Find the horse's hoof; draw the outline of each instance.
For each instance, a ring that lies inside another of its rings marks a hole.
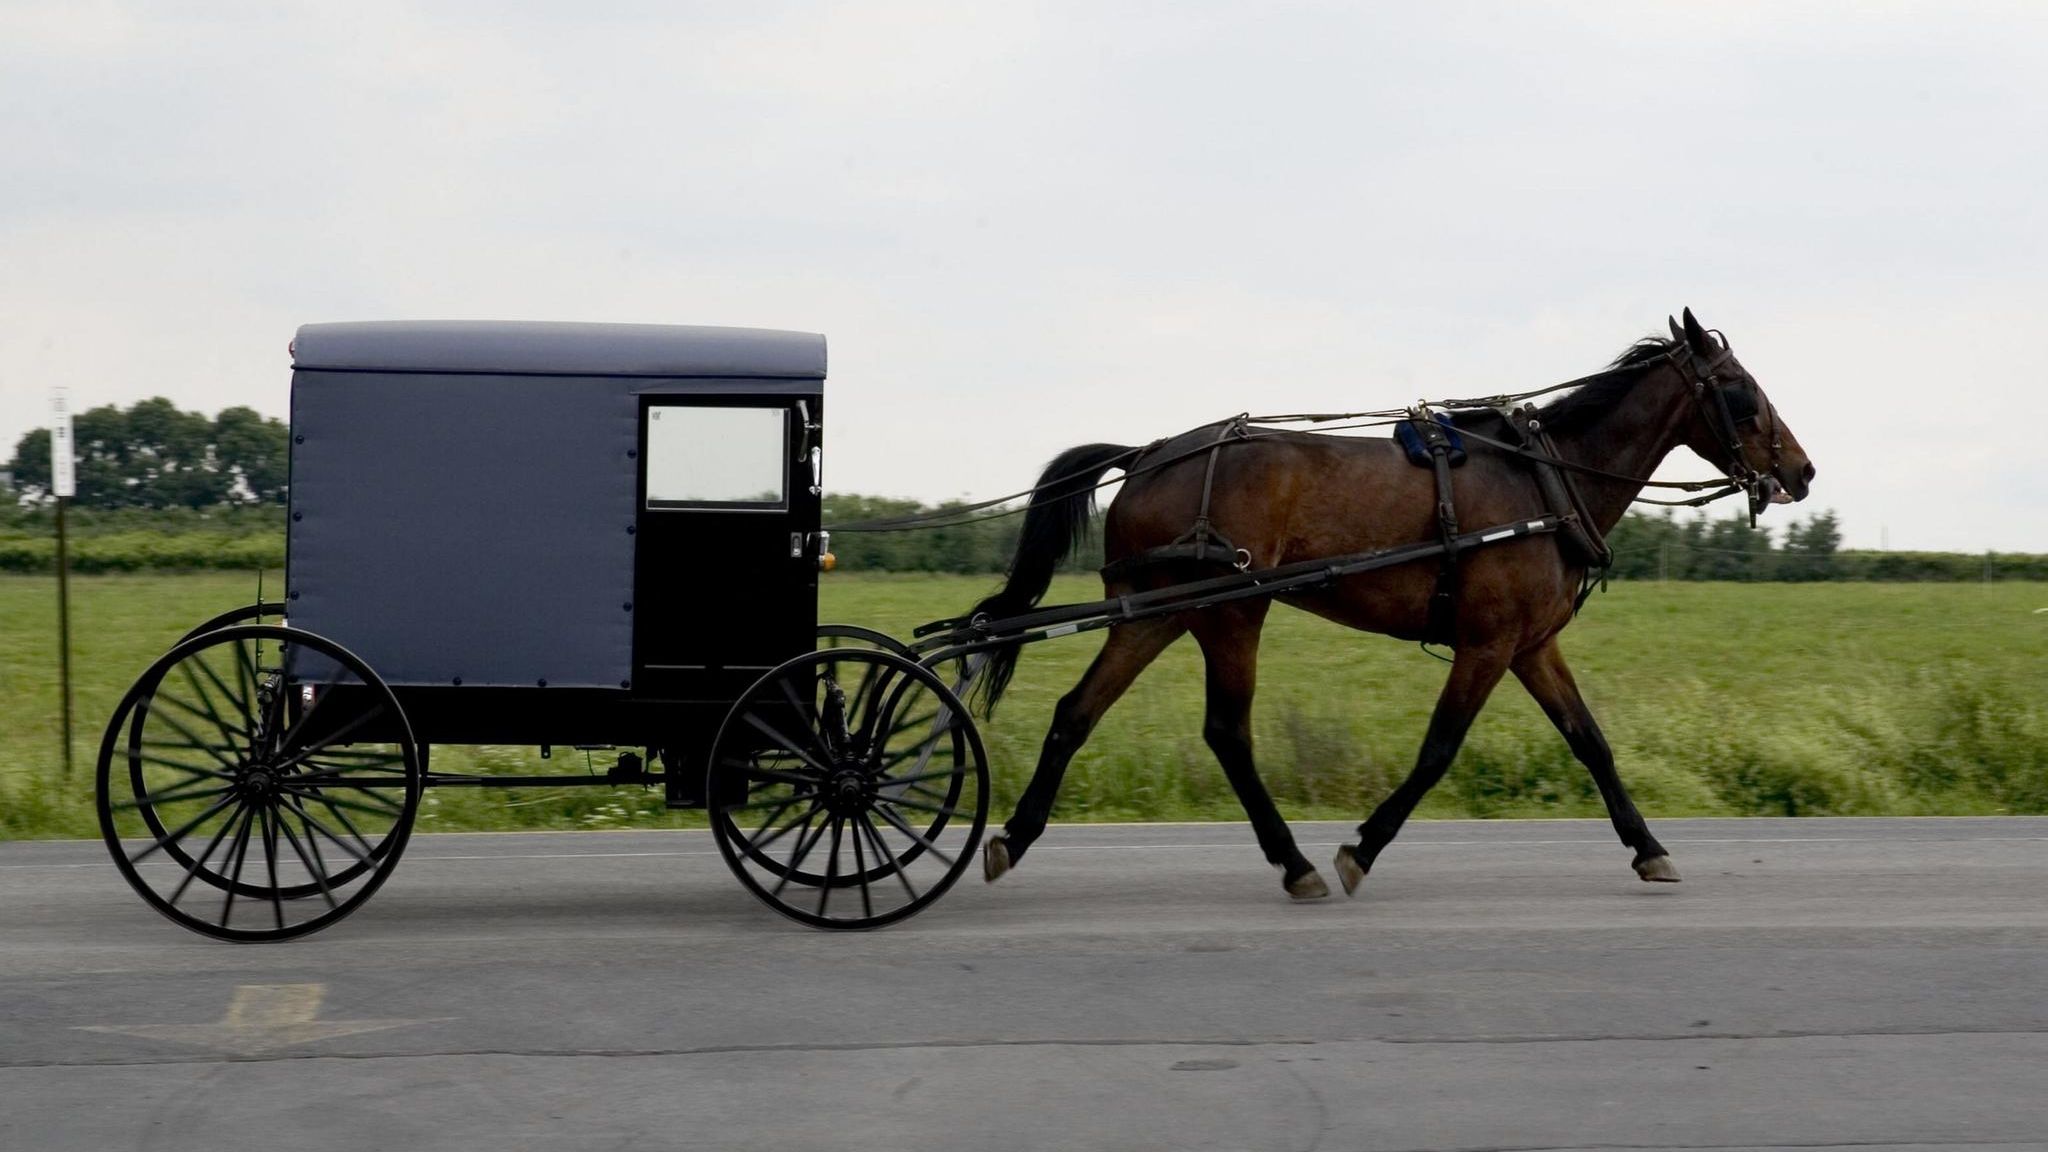
[[[1366,876],[1366,871],[1358,862],[1355,855],[1356,845],[1345,844],[1340,846],[1335,861],[1335,868],[1344,891],[1347,897],[1353,895]]]
[[[1671,859],[1666,854],[1636,860],[1632,866],[1644,882],[1677,883],[1681,881],[1680,875]]]
[[[1000,836],[990,838],[985,847],[984,856],[984,882],[993,883],[1009,870],[1012,864],[1006,839]]]
[[[1284,886],[1289,896],[1294,900],[1303,902],[1324,899],[1331,895],[1328,886],[1316,870],[1311,868],[1290,881],[1284,881]]]

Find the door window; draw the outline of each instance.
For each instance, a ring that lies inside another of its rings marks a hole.
[[[646,435],[646,488],[648,508],[709,508],[774,511],[787,508],[788,410],[781,408],[662,405],[649,407]]]

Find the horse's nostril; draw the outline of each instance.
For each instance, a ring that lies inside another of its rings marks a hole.
[[[1801,469],[1801,476],[1804,481],[1810,484],[1814,478],[1817,470],[1814,465],[1809,462]]]

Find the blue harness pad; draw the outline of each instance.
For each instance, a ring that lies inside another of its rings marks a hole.
[[[1395,437],[1402,446],[1409,461],[1418,467],[1433,468],[1432,448],[1425,440],[1424,435],[1413,420],[1403,420],[1394,426]],[[1447,414],[1437,413],[1433,418],[1435,423],[1440,426],[1447,448],[1447,462],[1452,468],[1463,464],[1468,457],[1461,437]]]

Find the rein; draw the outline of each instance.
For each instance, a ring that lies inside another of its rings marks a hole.
[[[1663,357],[1684,375],[1711,427],[1729,453],[1726,475],[1711,480],[1662,481],[1603,470],[1461,428],[1460,435],[1528,460],[1566,471],[1647,487],[1706,493],[1689,499],[1663,500],[1639,496],[1631,502],[1676,507],[1697,507],[1746,491],[1751,497],[1751,523],[1770,498],[1771,477],[1748,466],[1719,371],[1734,355],[1725,337],[1716,330],[1722,350],[1709,361],[1680,339]],[[1029,506],[999,507],[1062,485],[1072,477],[1059,477],[1020,491],[970,504],[896,517],[827,525],[826,530],[840,533],[933,530],[990,521],[1027,512]],[[1230,442],[1247,442],[1288,433],[1282,430],[1249,430],[1246,425],[1312,425],[1345,422],[1344,429],[1392,425],[1408,419],[1409,409],[1392,409],[1334,413],[1300,413],[1253,416],[1243,414],[1213,423],[1237,430]],[[1416,406],[1426,411],[1492,409],[1506,417],[1514,404],[1652,366],[1646,362],[1618,366],[1531,391],[1478,398],[1425,401]],[[1206,453],[1212,455],[1224,442],[1220,439],[1146,463],[1081,490],[1089,493]],[[1782,445],[1773,405],[1760,403],[1758,419],[1768,410],[1773,468],[1779,463]],[[1137,461],[1168,441],[1168,437],[1131,449],[1112,460],[1108,468]]]

